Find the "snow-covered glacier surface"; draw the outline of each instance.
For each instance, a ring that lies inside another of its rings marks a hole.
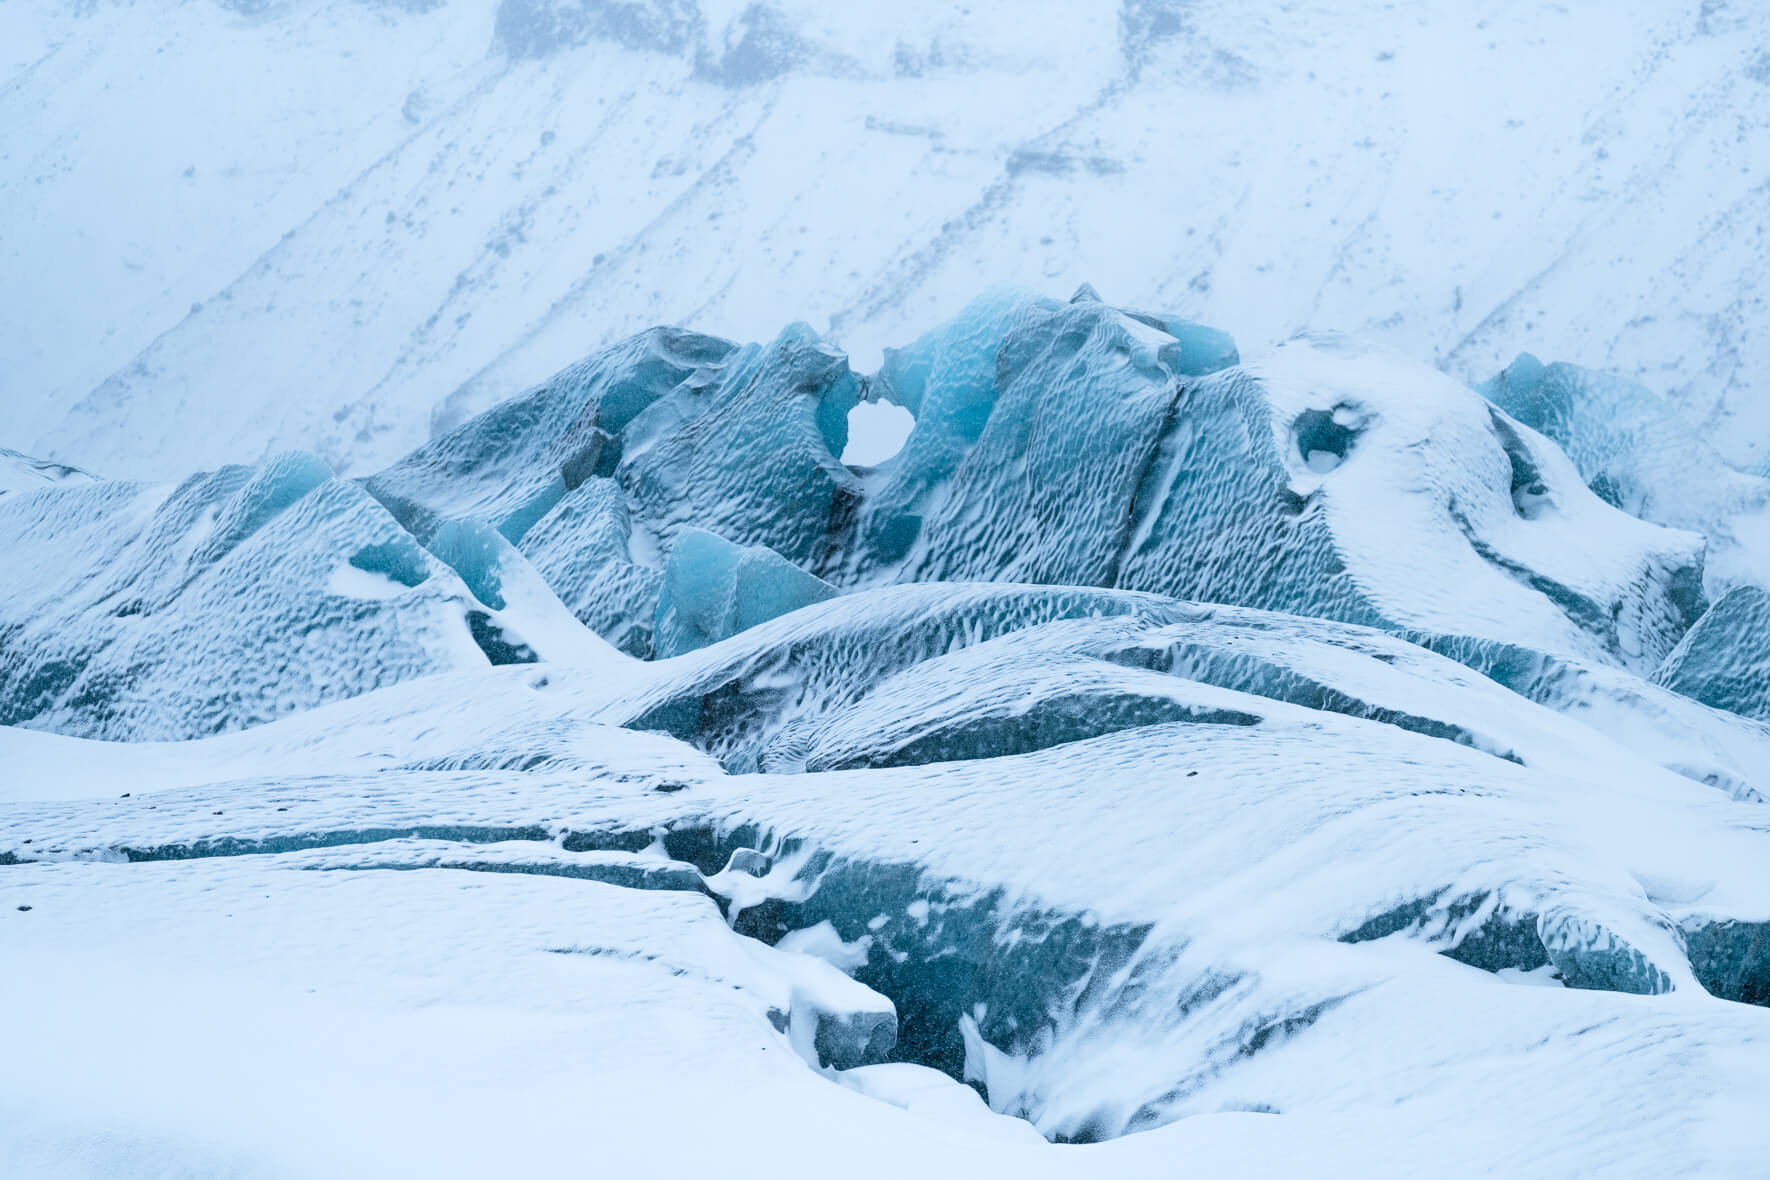
[[[866,370],[805,323],[749,345],[675,328],[641,331],[355,479],[298,450],[161,484],[109,479],[16,455],[0,506],[0,1009],[13,1068],[0,1072],[0,1173],[9,1176],[757,1175],[1757,1176],[1770,1151],[1770,719],[1758,489],[1632,383],[1522,357],[1476,392],[1377,343],[1313,334],[1246,358],[1227,334],[1178,315],[995,289]],[[843,463],[851,411],[885,397],[916,416],[901,452],[873,467]],[[557,35],[688,36],[663,7],[589,6],[552,13]],[[746,70],[785,34],[760,16],[704,70]]]

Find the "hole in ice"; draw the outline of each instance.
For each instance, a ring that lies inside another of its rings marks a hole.
[[[1323,475],[1335,469],[1344,461],[1363,422],[1362,417],[1354,407],[1343,403],[1331,411],[1309,410],[1298,416],[1294,425],[1298,451],[1309,471]]]
[[[849,466],[875,466],[893,457],[901,450],[916,422],[908,409],[886,400],[858,403],[848,414],[848,440],[840,461]]]

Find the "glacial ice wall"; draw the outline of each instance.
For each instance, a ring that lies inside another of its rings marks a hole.
[[[802,570],[846,589],[898,581],[989,580],[1122,588],[1384,626],[1470,636],[1652,671],[1704,608],[1702,537],[1638,520],[1602,500],[1553,442],[1442,375],[1383,350],[1332,335],[1300,338],[1249,364],[1222,333],[1167,317],[1109,307],[1089,288],[1067,303],[998,288],[907,348],[890,352],[880,373],[866,381],[801,324],[764,349],[658,330],[625,342],[447,434],[364,484],[423,538],[443,518],[482,517],[535,557],[576,616],[634,655],[653,652],[647,625],[677,533],[694,526],[739,546],[765,546]],[[848,409],[865,396],[890,398],[917,416],[903,450],[877,468],[855,473],[840,464]]]
[[[679,329],[653,329],[596,354],[359,482],[373,499],[350,507],[394,548],[419,546],[408,586],[442,572],[479,649],[499,662],[535,658],[544,644],[575,646],[574,619],[626,654],[647,658],[700,647],[833,592],[911,581],[999,581],[1132,590],[1526,649],[1651,674],[1705,609],[1704,555],[1718,543],[1725,566],[1717,587],[1750,579],[1758,480],[1694,461],[1707,455],[1638,389],[1523,360],[1485,388],[1523,420],[1423,366],[1345,337],[1303,336],[1249,362],[1221,332],[1166,316],[1113,308],[1087,287],[1066,303],[998,287],[864,376],[802,324],[767,345],[739,345]],[[189,545],[190,577],[323,482],[316,460],[281,459],[266,469],[218,540],[197,547],[209,501],[233,494],[246,469],[217,473],[175,495],[139,542],[114,506],[118,486],[94,484],[89,508],[113,524],[81,523],[111,537],[92,563],[167,562]],[[900,453],[871,470],[841,464],[849,410],[865,397],[888,397],[916,414]],[[56,726],[53,699],[110,690],[73,688],[84,659],[31,652],[32,671],[11,673],[12,719]],[[414,622],[371,663],[409,643],[431,654],[396,658],[400,671],[323,677],[325,700],[453,664]],[[300,579],[230,593],[286,596],[285,613],[331,618],[325,579],[303,589]],[[41,579],[14,595],[15,627],[40,626],[57,584]],[[45,501],[11,527],[90,510],[72,498]],[[216,718],[221,727],[279,716],[290,704]],[[78,613],[123,591],[90,589],[61,607]],[[523,585],[520,625],[495,586]],[[301,545],[372,546],[338,537],[304,536]],[[121,660],[130,644],[82,641]],[[208,732],[192,719],[178,733]]]

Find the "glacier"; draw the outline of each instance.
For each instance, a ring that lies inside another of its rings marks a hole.
[[[451,522],[425,547],[355,483],[338,479],[313,455],[292,451],[257,469],[235,466],[191,477],[173,488],[122,481],[76,482],[61,495],[12,495],[0,500],[12,563],[0,584],[0,630],[7,656],[0,663],[0,722],[125,741],[193,738],[250,725],[413,677],[492,663],[531,661],[550,646],[558,657],[594,660],[612,648],[578,624],[522,556],[478,521]]]
[[[803,322],[751,345],[681,328],[647,328],[356,478],[301,450],[160,483],[108,478],[8,453],[0,581],[0,989],[19,1069],[0,1076],[0,1169],[11,1175],[322,1175],[702,1168],[742,1174],[1171,1175],[1176,1163],[1235,1174],[1753,1176],[1770,1153],[1758,1110],[1770,1088],[1770,750],[1757,487],[1636,383],[1525,356],[1475,390],[1376,342],[1316,332],[1246,355],[1225,332],[1178,316],[995,286],[867,371]],[[851,413],[888,402],[915,417],[902,449],[873,465],[843,462]],[[559,8],[557,27],[676,36],[640,8]],[[738,70],[780,31],[759,24],[707,69]]]

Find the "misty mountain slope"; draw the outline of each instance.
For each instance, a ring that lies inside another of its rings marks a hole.
[[[1113,298],[1225,326],[1252,354],[1306,326],[1364,331],[1470,381],[1488,377],[1521,349],[1635,377],[1664,392],[1730,461],[1754,468],[1770,456],[1770,412],[1754,377],[1770,360],[1763,322],[1765,189],[1770,178],[1770,12],[1735,0],[1572,8],[1434,3],[1399,12],[1345,1],[1296,7],[1199,3],[853,6],[455,0],[436,6],[355,3],[66,5],[13,0],[0,15],[0,219],[0,266],[27,279],[0,285],[0,397],[18,409],[11,445],[120,476],[168,476],[303,445],[346,473],[367,472],[606,342],[658,321],[750,339],[799,314],[862,357],[959,308],[985,274],[1065,293],[1086,277]]]

